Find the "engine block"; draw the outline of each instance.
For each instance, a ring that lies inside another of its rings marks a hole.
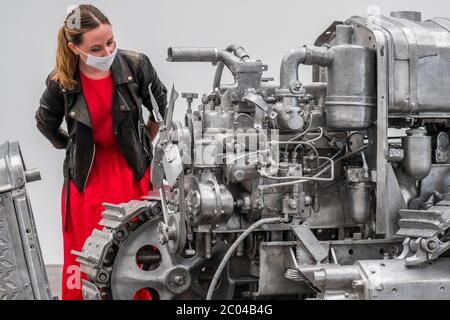
[[[83,286],[84,297],[99,299],[131,299],[137,290],[145,288],[160,299],[262,299],[278,297],[288,299],[450,299],[447,250],[450,221],[450,165],[449,161],[450,75],[450,19],[438,18],[423,21],[419,12],[395,12],[388,16],[354,16],[343,22],[334,22],[313,44],[288,50],[281,62],[279,82],[262,77],[268,66],[255,59],[241,46],[232,44],[223,50],[217,48],[173,47],[168,49],[168,62],[209,62],[217,66],[211,91],[203,95],[197,109],[191,106],[198,93],[182,93],[188,104],[184,123],[172,121],[178,94],[173,87],[164,120],[154,111],[160,123],[160,137],[154,151],[151,180],[161,196],[121,205],[105,205],[103,231],[95,230],[78,257],[82,270],[90,276]],[[299,80],[299,65],[313,65],[313,81],[305,84]],[[231,73],[235,83],[225,85],[221,80],[225,66]]]

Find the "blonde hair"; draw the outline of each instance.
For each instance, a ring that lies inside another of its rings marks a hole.
[[[80,5],[69,13],[65,20],[63,25],[58,32],[58,42],[55,66],[51,79],[56,81],[65,89],[70,90],[74,88],[77,83],[74,77],[78,62],[78,57],[68,46],[69,42],[71,42],[75,45],[79,46],[82,42],[82,37],[85,32],[92,30],[103,24],[110,24],[109,19],[98,9],[92,5]]]

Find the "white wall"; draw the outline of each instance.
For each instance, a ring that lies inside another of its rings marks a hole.
[[[385,15],[394,10],[418,10],[423,12],[423,18],[450,16],[450,0],[439,1],[407,0],[396,1],[388,0],[312,1],[214,0],[104,1],[90,1],[106,13],[112,23],[119,47],[138,50],[147,54],[156,68],[160,77],[169,89],[174,82],[179,92],[197,92],[201,94],[209,90],[212,83],[214,70],[210,64],[188,63],[169,63],[165,61],[168,46],[212,46],[223,48],[232,43],[243,45],[253,58],[257,58],[269,65],[269,71],[264,75],[278,78],[280,62],[284,53],[290,48],[304,44],[312,44],[317,36],[335,20],[344,20],[353,15],[364,14],[368,6],[376,4]],[[34,114],[44,87],[45,78],[53,67],[57,31],[65,18],[67,5],[85,2],[73,0],[46,0],[34,1],[0,0],[0,143],[19,140],[27,167],[40,167],[42,180],[28,185],[45,261],[49,264],[62,263],[62,243],[60,209],[62,178],[63,151],[54,149],[35,127]],[[175,118],[180,121],[183,117],[184,105],[180,98]],[[306,68],[300,71],[301,79],[310,79],[310,69]]]

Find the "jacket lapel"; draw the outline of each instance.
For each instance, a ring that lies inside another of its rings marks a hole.
[[[125,98],[124,89],[128,83],[135,81],[134,76],[130,69],[126,60],[122,53],[122,50],[119,49],[116,57],[111,67],[114,88],[113,89],[112,117],[113,121],[113,129],[115,132],[122,122],[128,117],[131,110],[130,104]]]
[[[79,94],[78,96],[77,94],[77,99],[73,106],[69,112],[69,117],[70,117],[82,123],[91,128],[92,128],[92,126],[89,111],[83,94]]]
[[[115,58],[111,66],[111,69],[113,81],[114,86],[121,84],[129,83],[134,81],[134,76],[130,69],[126,60],[123,54],[122,53],[123,50],[119,49]]]
[[[76,84],[74,88],[70,90],[66,90],[66,93],[75,99],[76,99],[74,103],[70,106],[69,105],[68,116],[73,119],[84,124],[92,129],[92,126],[89,112],[85,98],[82,92],[82,88],[80,76],[80,71],[77,63],[77,68],[74,77],[76,81]]]

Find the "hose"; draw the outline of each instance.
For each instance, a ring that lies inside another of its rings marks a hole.
[[[247,117],[253,124],[254,120],[249,114],[243,113],[239,113],[236,118],[235,121],[237,124],[238,122],[238,121],[241,116],[244,116]]]
[[[216,286],[225,267],[235,250],[246,237],[252,232],[259,227],[264,224],[268,224],[279,223],[287,220],[283,218],[278,217],[274,218],[266,218],[259,220],[253,224],[237,238],[235,242],[231,246],[223,258],[216,271],[213,277],[207,293],[206,300],[211,300]]]

